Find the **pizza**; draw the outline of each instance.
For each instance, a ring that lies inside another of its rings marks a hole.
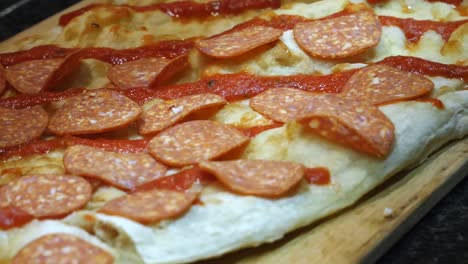
[[[0,246],[0,263],[184,263],[211,258],[243,248],[256,246],[281,239],[287,233],[312,223],[353,204],[364,195],[400,171],[413,167],[448,142],[468,135],[468,15],[466,1],[404,0],[399,1],[361,0],[310,1],[270,0],[200,0],[178,1],[137,0],[110,0],[94,3],[61,15],[57,25],[48,31],[24,38],[2,48],[0,56]]]

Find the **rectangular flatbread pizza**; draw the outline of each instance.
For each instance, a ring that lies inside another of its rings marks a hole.
[[[342,0],[326,1],[258,0],[199,0],[177,1],[141,0],[109,0],[95,2],[62,15],[57,25],[47,31],[18,40],[0,51],[0,263],[187,263],[211,258],[244,248],[257,246],[281,239],[287,233],[315,222],[353,204],[395,174],[418,165],[447,142],[465,137],[468,133],[468,2],[458,0]]]

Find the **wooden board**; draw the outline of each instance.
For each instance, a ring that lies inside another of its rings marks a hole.
[[[362,263],[371,263],[375,261],[383,254],[405,233],[427,213],[434,205],[468,174],[468,138],[449,144],[434,154],[421,165],[409,172],[401,173],[364,197],[355,205],[339,212],[317,223],[294,232],[277,242],[255,248],[238,251],[212,260],[200,262],[209,264],[213,263],[250,264],[269,263],[273,264],[286,263]],[[59,16],[64,13],[100,1],[92,0],[85,0],[22,32],[0,44],[0,50],[23,38],[43,32],[57,25]],[[392,217],[384,217],[385,208],[393,209]]]

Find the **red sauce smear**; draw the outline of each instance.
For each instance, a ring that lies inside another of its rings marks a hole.
[[[284,124],[276,122],[275,122],[273,124],[260,126],[256,126],[248,128],[239,128],[247,137],[252,138],[261,133],[267,130],[268,130],[280,127]]]
[[[22,94],[12,97],[5,98],[0,100],[0,106],[2,107],[18,109],[26,108],[31,106],[40,105],[53,102],[61,101],[80,94],[86,89],[83,88],[72,89],[66,90],[62,92],[43,92],[39,94],[34,95]]]
[[[165,86],[156,89],[140,88],[129,89],[121,92],[138,103],[142,104],[154,98],[171,99],[179,98],[183,96],[204,93],[214,93],[219,95],[230,101],[233,101],[252,97],[268,89],[283,87],[289,87],[314,92],[340,93],[343,86],[356,70],[351,70],[322,76],[304,75],[282,76],[257,76],[246,73],[242,73],[219,75],[214,75],[209,78],[205,78],[193,83],[189,83]],[[449,78],[458,78],[468,81],[468,66],[451,65],[438,63],[418,58],[405,56],[395,56],[386,58],[377,63],[395,67],[408,72],[433,76],[441,76]],[[64,99],[76,95],[79,91],[68,90],[70,91],[51,93],[46,93],[38,95],[21,95],[4,99],[0,99],[0,106],[15,108],[23,108]]]
[[[445,109],[445,107],[442,101],[438,99],[434,98],[418,98],[420,99],[416,99],[413,101],[429,103],[433,105],[435,107],[441,110]]]
[[[53,150],[64,146],[64,143],[62,139],[53,139],[51,140],[40,140],[8,148],[0,149],[0,160],[4,160],[16,156],[22,157],[30,155],[37,154],[41,155]]]
[[[63,58],[71,54],[76,57],[76,60],[91,59],[95,59],[112,64],[119,64],[138,59],[148,57],[162,57],[170,59],[186,54],[195,47],[193,40],[167,40],[145,46],[130,49],[116,50],[118,49],[93,47],[78,49],[68,49],[50,45],[40,46],[27,50],[9,53],[0,54],[0,64],[6,67],[22,62],[30,60],[59,58]]]
[[[78,145],[84,145],[101,149],[107,151],[126,153],[134,153],[141,152],[145,151],[148,143],[149,139],[134,140],[122,139],[107,139],[101,138],[97,139],[93,139],[83,138],[70,136],[65,138],[65,142],[67,146]]]
[[[278,8],[282,5],[280,0],[218,0],[205,3],[199,3],[192,1],[180,1],[169,3],[161,3],[144,6],[121,5],[99,4],[93,4],[63,15],[59,19],[59,26],[65,26],[74,18],[79,16],[92,9],[102,7],[118,7],[127,8],[137,12],[143,12],[159,10],[175,18],[200,18],[211,17],[221,15],[235,15],[247,10],[270,8]]]
[[[468,22],[468,19],[459,21],[442,22],[426,20],[415,20],[411,18],[399,18],[387,16],[380,16],[379,18],[381,22],[384,26],[396,26],[400,28],[404,33],[407,39],[411,43],[417,43],[426,31],[432,30],[440,34],[442,38],[446,41],[450,38],[451,34],[460,26]]]
[[[0,64],[6,67],[22,62],[31,60],[46,59],[63,58],[72,53],[78,49],[63,48],[52,45],[43,45],[39,46],[27,50],[15,52],[7,53],[0,54]]]
[[[0,230],[6,230],[17,227],[20,227],[26,224],[34,219],[34,217],[29,214],[21,209],[13,206],[9,206],[5,207],[0,207]]]
[[[198,181],[202,183],[210,182],[214,180],[213,176],[197,167],[192,167],[194,168],[187,169],[175,174],[163,177],[141,185],[137,187],[134,191],[146,191],[151,190],[156,188],[161,189],[166,189],[178,191],[183,191],[189,189],[192,185],[194,183]]]
[[[118,50],[110,48],[85,48],[80,50],[77,55],[82,59],[86,59],[90,58],[95,59],[115,65],[116,64],[120,64],[142,58],[151,57],[162,57],[170,59],[186,54],[194,48],[194,42],[191,40],[166,40],[168,41],[163,41],[150,45],[130,49]]]
[[[464,66],[449,64],[444,64],[430,61],[419,58],[407,56],[391,56],[393,57],[388,57],[381,61],[376,64],[382,64],[400,69],[401,70],[413,73],[423,74],[431,76],[441,76],[449,78],[458,78],[462,79],[466,82],[468,82],[468,66]]]
[[[124,94],[137,102],[141,104],[153,98],[172,99],[179,98],[183,96],[205,93],[212,93],[220,95],[229,101],[234,101],[242,99],[250,98],[268,89],[284,87],[289,87],[314,92],[319,92],[338,93],[346,81],[350,78],[354,71],[348,71],[322,76],[303,75],[285,76],[257,76],[246,73],[226,74],[221,74],[212,76],[193,83],[180,84],[161,87],[157,89],[136,88],[123,91]]]
[[[323,167],[318,167],[314,168],[306,168],[304,176],[308,183],[318,185],[326,185],[330,183],[330,173],[328,169]]]

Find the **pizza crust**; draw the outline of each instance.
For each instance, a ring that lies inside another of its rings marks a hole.
[[[320,186],[303,183],[295,195],[279,199],[268,199],[233,194],[218,184],[213,184],[204,190],[200,198],[204,205],[195,205],[183,216],[173,221],[164,221],[153,226],[145,226],[124,218],[99,214],[93,211],[79,211],[62,220],[35,221],[21,228],[0,233],[0,261],[11,258],[27,243],[44,234],[60,232],[72,233],[114,254],[118,263],[169,263],[188,262],[220,255],[234,250],[280,239],[285,233],[306,225],[352,204],[365,194],[400,170],[419,164],[431,153],[450,140],[461,138],[468,134],[468,91],[460,91],[465,84],[461,80],[431,77],[435,84],[434,95],[444,102],[446,110],[439,110],[428,103],[414,102],[402,102],[381,107],[382,111],[394,122],[396,130],[396,141],[391,155],[385,160],[373,158],[303,132],[300,125],[293,123],[263,132],[252,140],[244,154],[244,158],[298,161],[309,167],[322,166],[330,169],[332,180],[330,185]],[[145,34],[156,36],[151,40],[182,38],[198,35],[202,32],[206,35],[219,33],[258,14],[254,10],[238,16],[214,19],[207,23],[193,22],[180,24],[159,11],[137,14],[124,14],[97,10],[79,17],[63,29],[55,28],[45,35],[29,38],[14,46],[15,50],[53,43],[63,46],[102,46],[118,48],[129,48],[145,44]],[[311,58],[298,47],[290,31],[286,31],[274,47],[240,65],[225,63],[201,70],[207,63],[197,51],[192,52],[190,59],[194,69],[185,81],[195,80],[201,75],[245,70],[258,75],[286,75],[302,73],[329,73],[340,67],[360,68],[367,65],[362,63],[339,65],[333,62]],[[455,63],[468,56],[467,23],[455,31],[445,45],[440,35],[430,31],[425,33],[418,44],[410,48],[406,44],[406,39],[400,28],[383,26],[383,38],[379,45],[362,55],[366,62],[374,62],[393,55],[414,56],[445,63]],[[377,14],[424,19],[438,19],[444,15],[450,20],[460,19],[443,4],[416,0],[415,6],[425,5],[413,13],[404,14],[398,10],[400,0],[376,7]],[[228,105],[214,117],[215,121],[247,127],[267,124],[271,121],[248,108],[248,100]],[[25,173],[63,173],[62,149],[48,154],[4,163],[2,168],[22,166]],[[277,14],[302,15],[311,18],[319,18],[343,10],[348,1],[325,1],[309,3],[294,3],[273,12]],[[87,59],[75,75],[76,84],[98,89],[106,84],[107,64]],[[121,191],[109,187],[99,189],[86,209],[90,210],[100,207],[105,201],[123,195]],[[97,31],[89,26],[98,19],[101,29]],[[124,18],[117,28],[111,23]],[[142,23],[149,29],[134,28]]]
[[[68,217],[65,222],[83,227],[91,225],[98,230],[104,225],[107,230],[99,230],[101,234],[116,232],[134,242],[135,249],[145,263],[172,263],[187,262],[215,256],[234,250],[277,240],[290,231],[309,224],[314,221],[352,204],[369,191],[400,170],[420,163],[433,151],[451,140],[463,137],[468,131],[468,90],[445,94],[439,98],[444,102],[446,109],[441,111],[427,103],[405,102],[381,107],[382,111],[394,122],[396,130],[396,142],[391,155],[385,160],[376,159],[353,151],[332,143],[323,141],[315,136],[303,133],[301,127],[294,123],[259,134],[251,144],[261,141],[266,145],[266,149],[257,148],[255,152],[248,153],[248,158],[262,158],[272,146],[280,150],[277,156],[271,154],[270,159],[299,161],[307,166],[326,166],[331,170],[332,184],[327,186],[320,186],[303,184],[297,193],[289,197],[273,200],[256,197],[235,195],[215,184],[204,190],[200,198],[204,205],[195,205],[181,218],[150,228],[122,218],[103,215],[92,212],[79,212]],[[87,215],[94,215],[97,220],[94,224],[82,220]],[[282,145],[277,145],[276,137],[283,139]],[[233,224],[237,228],[225,228]]]

